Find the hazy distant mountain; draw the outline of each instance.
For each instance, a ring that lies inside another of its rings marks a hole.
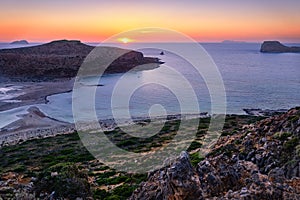
[[[25,40],[21,40],[17,41],[14,41],[9,44],[18,45],[24,45],[29,44],[29,42]]]
[[[221,42],[224,43],[247,43],[244,41],[239,41],[229,40],[225,40]]]

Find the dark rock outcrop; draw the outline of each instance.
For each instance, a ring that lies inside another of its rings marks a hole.
[[[182,152],[180,156],[175,160],[173,164],[169,166],[149,174],[148,181],[141,183],[140,187],[136,190],[130,199],[132,200],[135,199],[203,199],[202,196],[201,186],[199,180],[199,178],[189,161],[189,157],[186,152]]]
[[[272,116],[276,114],[280,114],[284,113],[288,111],[287,109],[278,109],[274,110],[266,109],[243,109],[244,112],[249,115],[256,116]]]
[[[264,53],[277,53],[294,52],[300,52],[300,47],[289,47],[282,44],[278,41],[264,41],[261,47],[260,51]]]
[[[171,165],[157,171],[148,174],[148,181],[141,184],[131,197],[132,199],[246,199],[300,199],[300,146],[299,142],[300,132],[300,108],[295,108],[290,110],[286,113],[268,118],[251,125],[244,126],[239,133],[221,137],[212,150],[203,161],[199,162],[194,170],[190,165],[185,152]],[[161,194],[156,197],[155,194]]]
[[[79,41],[74,41],[60,40],[37,46],[11,49],[4,49],[0,50],[0,74],[6,77],[22,79],[44,79],[67,78],[75,77],[81,65],[86,57],[95,47],[84,44]],[[136,51],[121,49],[113,47],[96,47],[99,48],[106,48],[108,53],[112,53],[116,51],[119,53],[123,53],[123,55],[112,62],[106,70],[105,73],[123,73],[128,71],[138,65],[149,64],[149,63],[158,64],[154,66],[157,67],[161,62],[156,58],[144,57],[142,53]]]

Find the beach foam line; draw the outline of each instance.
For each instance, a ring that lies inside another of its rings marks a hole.
[[[0,112],[0,129],[17,120],[20,119],[18,116],[21,115],[28,113],[28,111],[27,111],[30,106],[23,106],[21,107],[20,107],[4,111]]]

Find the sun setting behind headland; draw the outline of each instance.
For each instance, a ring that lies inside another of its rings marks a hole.
[[[135,40],[125,37],[121,37],[123,38],[118,38],[118,41],[126,44],[127,43],[133,42]]]

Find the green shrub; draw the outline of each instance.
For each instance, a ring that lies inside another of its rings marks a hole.
[[[124,199],[117,195],[112,195],[110,196],[109,196],[103,199],[106,200],[119,200]]]
[[[135,187],[133,186],[131,186],[127,184],[124,184],[120,186],[115,188],[112,193],[114,195],[116,195],[122,197],[122,199],[126,199],[129,198],[135,189]]]
[[[61,155],[65,155],[74,153],[74,149],[72,148],[68,148],[66,149],[62,149],[60,152]]]
[[[197,166],[197,164],[203,160],[204,160],[204,157],[202,156],[197,152],[196,153],[190,154],[190,161],[193,167],[194,165],[194,167]]]
[[[109,167],[107,166],[99,166],[101,167],[97,167],[95,170],[103,171],[109,169]]]
[[[188,151],[190,151],[201,148],[202,144],[198,142],[194,141],[193,141],[187,150]]]
[[[147,174],[134,174],[132,175],[131,175],[130,179],[126,181],[128,184],[129,181],[133,182],[137,184],[141,183],[141,182],[146,180],[147,178]]]
[[[109,196],[110,196],[110,193],[106,192],[106,190],[99,189],[101,190],[97,190],[95,191],[93,197],[94,195],[94,199],[104,199]]]
[[[98,174],[97,177],[100,178],[108,178],[115,175],[116,173],[116,171],[112,170],[114,171],[108,171],[101,174]]]
[[[207,129],[208,128],[208,124],[206,123],[200,123],[198,127],[198,129]]]
[[[300,156],[300,145],[297,145],[295,149],[296,149],[296,154],[299,158]]]
[[[138,143],[134,140],[128,139],[130,140],[124,140],[118,143],[117,142],[117,146],[124,147],[135,145]]]
[[[129,178],[126,176],[117,176],[119,177],[108,178],[104,178],[97,180],[98,185],[115,185],[126,181]]]
[[[22,165],[17,165],[13,170],[13,171],[18,173],[25,172],[27,170],[26,166]]]
[[[292,134],[288,132],[278,132],[274,134],[274,138],[282,141],[289,139],[287,138],[290,137]]]
[[[285,142],[283,146],[286,151],[293,151],[296,146],[299,145],[299,138],[295,137],[293,137],[293,138]]]

